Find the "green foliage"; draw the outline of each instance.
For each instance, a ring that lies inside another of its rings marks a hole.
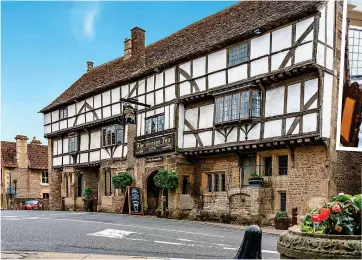
[[[172,172],[171,173],[165,170],[160,170],[154,177],[153,179],[156,186],[160,188],[172,189],[177,187],[179,181],[178,177],[176,173]]]
[[[112,182],[115,188],[124,190],[127,186],[131,185],[133,181],[133,178],[131,174],[127,172],[122,172],[117,175],[113,176],[112,177]]]
[[[251,178],[259,178],[258,174],[255,172],[254,172],[250,174]]]
[[[83,193],[83,198],[86,199],[90,199],[93,192],[91,188],[89,187],[85,188],[85,189]]]
[[[285,211],[280,211],[276,213],[276,218],[288,218],[288,213]]]
[[[333,197],[331,201],[321,208],[313,209],[308,212],[302,222],[301,227],[302,232],[315,233],[328,234],[351,235],[356,235],[361,234],[361,202],[362,194],[352,195],[341,193]],[[322,215],[323,211],[324,213],[329,210],[328,218],[319,221],[320,223],[314,222],[316,221],[313,215]]]

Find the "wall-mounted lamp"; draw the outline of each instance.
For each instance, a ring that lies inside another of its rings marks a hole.
[[[265,30],[262,28],[258,28],[254,30],[254,34],[257,35],[258,35],[262,34]]]
[[[158,67],[156,67],[155,69],[154,67],[154,72],[157,73],[158,73],[162,70]]]

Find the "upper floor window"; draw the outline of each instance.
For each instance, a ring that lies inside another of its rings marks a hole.
[[[279,156],[278,159],[278,169],[279,175],[287,175],[288,173],[288,156]]]
[[[216,109],[215,122],[217,123],[226,122],[234,120],[253,118],[257,118],[260,117],[261,109],[261,92],[254,90],[250,90],[239,93],[232,94],[225,96],[223,96],[216,98]]]
[[[44,172],[42,172],[42,183],[49,183],[48,172],[46,171]]]
[[[362,30],[357,29],[353,28],[349,28],[349,61],[351,77],[353,79],[361,79],[362,77],[362,63],[361,59],[362,55]]]
[[[123,137],[124,133],[123,128],[121,125],[114,125],[107,127],[103,128],[102,133],[103,146],[107,146],[111,145],[122,144],[123,142]]]
[[[243,43],[238,45],[233,46],[228,49],[228,56],[229,66],[235,65],[241,63],[248,61],[248,45],[247,43]]]
[[[67,107],[63,108],[62,107],[59,111],[59,120],[61,120],[67,118],[68,114],[67,116]]]
[[[146,134],[151,134],[157,132],[163,131],[164,129],[164,114],[159,114],[145,119]]]
[[[76,135],[71,135],[73,136],[69,136],[69,152],[74,152],[78,151],[78,136]]]

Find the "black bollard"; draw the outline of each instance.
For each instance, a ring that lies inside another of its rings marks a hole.
[[[234,259],[262,259],[261,250],[262,232],[261,228],[257,225],[252,225],[246,228],[242,243]]]

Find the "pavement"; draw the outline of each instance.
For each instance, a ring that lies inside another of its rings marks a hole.
[[[91,212],[36,211],[7,211],[1,211],[1,246],[3,259],[131,259],[135,258],[146,259],[172,259],[176,258],[187,259],[233,259],[243,239],[245,226],[217,223],[155,218],[147,216],[137,216]],[[272,227],[262,227],[263,232],[262,245],[262,254],[264,259],[275,259],[279,257],[276,247],[278,236],[283,231],[277,230]]]

